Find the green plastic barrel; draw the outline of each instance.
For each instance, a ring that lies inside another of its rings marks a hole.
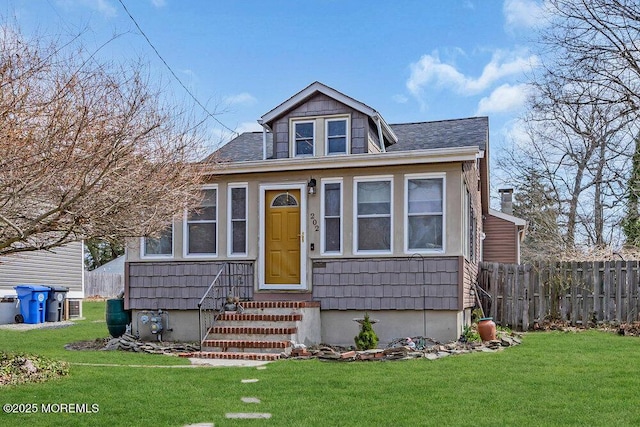
[[[106,321],[109,332],[113,338],[122,336],[126,332],[126,328],[130,321],[130,316],[129,312],[124,310],[124,299],[110,299],[106,301]]]

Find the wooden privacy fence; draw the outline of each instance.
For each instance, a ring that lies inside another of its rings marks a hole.
[[[85,272],[85,294],[87,297],[98,296],[106,298],[117,296],[124,288],[124,274],[112,273],[105,273]]]
[[[521,265],[490,263],[481,263],[478,276],[479,294],[485,314],[494,318],[497,324],[519,330],[528,330],[537,322],[541,323],[546,320],[563,320],[575,325],[586,325],[602,322],[630,322],[640,320],[640,268],[639,261],[621,261],[577,262],[552,262]]]

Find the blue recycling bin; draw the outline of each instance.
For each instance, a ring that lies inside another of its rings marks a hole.
[[[30,324],[45,323],[46,308],[46,304],[50,288],[48,287],[37,285],[19,285],[14,287],[17,293],[19,299],[20,313],[25,323]]]

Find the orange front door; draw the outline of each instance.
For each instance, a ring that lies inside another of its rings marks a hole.
[[[301,244],[302,240],[300,226],[300,190],[267,190],[265,196],[265,284],[282,285],[299,285],[301,281],[301,270],[300,266],[301,256]]]

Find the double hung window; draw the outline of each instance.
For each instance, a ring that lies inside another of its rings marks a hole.
[[[354,200],[356,221],[355,246],[356,252],[377,252],[388,253],[392,251],[392,179],[356,179]]]
[[[186,243],[185,248],[185,255],[204,256],[211,256],[217,254],[217,188],[206,188],[202,190],[203,198],[200,206],[188,212],[185,228]]]
[[[443,251],[444,198],[444,177],[406,177],[406,228],[405,244],[407,252],[422,251]]]
[[[342,251],[342,180],[327,180],[322,182],[322,252],[340,254]]]

